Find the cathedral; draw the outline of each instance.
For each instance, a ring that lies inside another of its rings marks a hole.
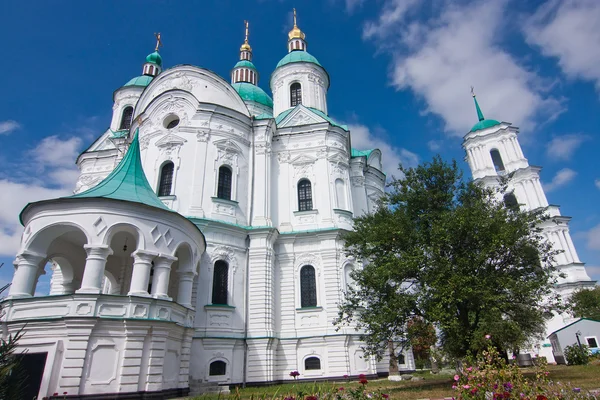
[[[295,19],[288,36],[287,51],[270,76],[271,97],[258,86],[259,74],[253,63],[248,31],[228,81],[207,69],[186,64],[163,69],[159,34],[155,51],[146,57],[141,74],[113,92],[113,113],[109,128],[76,159],[80,174],[73,196],[28,203],[19,216],[24,228],[10,292],[4,303],[4,336],[25,328],[18,348],[25,351],[39,398],[65,392],[74,398],[139,398],[150,395],[166,398],[198,392],[203,385],[259,384],[291,380],[290,371],[298,371],[301,379],[311,380],[360,375],[387,376],[389,363],[363,357],[359,333],[349,326],[337,330],[332,324],[352,271],[363,263],[345,255],[342,234],[352,228],[353,218],[373,211],[386,186],[379,149],[353,149],[349,129],[328,116],[327,94],[331,83],[327,70],[307,49],[307,42]],[[488,185],[497,185],[497,176],[513,172],[511,199],[526,208],[548,207],[556,223],[547,225],[547,236],[562,252],[558,259],[565,276],[557,288],[564,295],[581,286],[593,285],[575,251],[568,229],[569,217],[562,217],[557,206],[549,206],[539,180],[539,167],[529,166],[517,140],[518,129],[507,123],[485,119],[476,102],[479,121],[466,136],[463,144],[474,178]],[[34,296],[38,278],[48,270],[52,275],[48,296]],[[400,371],[415,370],[411,349],[399,356]],[[540,343],[540,352],[552,356],[550,342]],[[548,329],[564,325],[563,317],[557,316]]]

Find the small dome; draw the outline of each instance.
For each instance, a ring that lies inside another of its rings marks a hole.
[[[147,56],[146,58],[146,62],[155,64],[161,67],[162,67],[162,58],[158,52],[159,51],[155,51]]]
[[[256,70],[256,68],[252,62],[246,60],[242,60],[238,62],[237,62],[233,68],[243,67],[250,68]]]
[[[500,124],[500,122],[496,120],[489,119],[484,119],[475,124],[470,131],[470,132],[474,132],[476,131],[481,130],[495,126]]]
[[[241,51],[246,51],[251,52],[252,50],[252,49],[248,42],[245,42],[241,45],[240,50]]]
[[[274,107],[273,106],[273,100],[268,96],[266,92],[259,87],[249,83],[245,82],[240,82],[232,84],[233,87],[244,101],[252,101],[261,104],[270,108]]]
[[[294,63],[302,62],[311,63],[315,64],[323,68],[316,58],[307,52],[305,51],[296,50],[289,53],[284,57],[280,60],[276,67],[277,68],[281,67],[287,64]]]
[[[153,79],[153,76],[143,75],[134,78],[127,82],[124,86],[125,87],[130,86],[134,86],[145,87],[149,85]]]

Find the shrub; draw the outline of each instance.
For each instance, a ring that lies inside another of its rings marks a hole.
[[[569,365],[588,365],[590,356],[588,348],[585,344],[580,346],[575,344],[570,346],[565,347],[564,352],[565,357]]]

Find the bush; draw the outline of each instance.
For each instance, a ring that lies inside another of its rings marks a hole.
[[[588,347],[585,345],[580,346],[575,344],[570,346],[565,347],[564,352],[565,357],[569,365],[587,365],[590,359]]]

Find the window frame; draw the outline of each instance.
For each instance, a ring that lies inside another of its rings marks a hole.
[[[310,211],[314,210],[313,197],[312,182],[307,178],[301,178],[297,184],[297,193],[298,207],[298,211]]]
[[[162,164],[159,171],[159,175],[157,193],[157,197],[163,197],[172,196],[174,183],[175,179],[175,165],[173,161],[169,160]],[[164,187],[166,187],[166,182],[163,181],[164,177],[164,172],[165,168],[170,165],[172,169],[170,173],[170,177],[169,188],[168,194],[164,194]]]
[[[317,277],[316,269],[313,265],[305,264],[300,268],[299,272],[300,308],[313,308],[318,307],[318,289],[316,275]],[[312,277],[303,274],[303,271],[308,271],[312,269]],[[312,279],[312,281],[306,281],[306,279]]]
[[[600,348],[600,344],[596,336],[588,336],[584,337],[586,344],[590,349],[598,349]],[[596,347],[591,347],[589,344],[588,339],[592,339],[595,341],[596,345]]]
[[[304,370],[307,371],[320,371],[324,368],[322,368],[322,363],[320,357],[314,355],[310,355],[310,356],[305,358],[304,361]],[[309,368],[307,365],[307,363],[310,359],[312,363],[313,361],[311,360],[317,360],[318,362],[318,368],[314,368],[314,367]]]
[[[217,186],[216,197],[220,199],[227,200],[233,200],[233,168],[227,164],[223,164],[219,166],[217,173]],[[229,177],[228,188],[226,186],[226,182],[222,182],[222,178],[221,171],[228,171]],[[227,197],[223,196],[225,193],[227,188],[228,190]]]
[[[211,305],[229,305],[229,263],[225,260],[219,259],[214,262],[213,267],[213,271],[211,291]],[[222,271],[219,276],[218,274],[217,268],[224,266],[224,274]],[[224,279],[224,283],[220,283],[220,286],[217,282],[217,277],[220,277],[220,279]],[[224,293],[216,291],[219,289],[224,290]],[[226,300],[223,302],[217,301],[222,299]]]
[[[129,105],[127,105],[122,109],[121,116],[119,124],[119,129],[117,130],[129,130],[131,127],[133,120],[133,114],[134,110],[133,106]],[[129,120],[127,122],[125,119],[125,114],[130,110]]]
[[[498,148],[491,148],[489,151],[490,156],[492,161],[492,164],[497,174],[504,174],[506,171],[506,166],[504,162],[504,160],[500,151]],[[496,152],[498,156],[498,160],[494,160],[493,152]],[[500,165],[496,165],[496,161],[500,161]]]
[[[290,107],[295,107],[303,103],[302,100],[302,85],[300,82],[296,81],[291,83],[289,87],[290,91],[289,90],[290,96]]]
[[[209,369],[208,373],[209,377],[213,377],[226,376],[227,374],[227,362],[223,360],[213,360],[213,361],[209,363]],[[219,366],[223,365],[223,373],[221,374],[213,374],[212,372],[212,368],[213,364],[217,364],[218,362]]]

